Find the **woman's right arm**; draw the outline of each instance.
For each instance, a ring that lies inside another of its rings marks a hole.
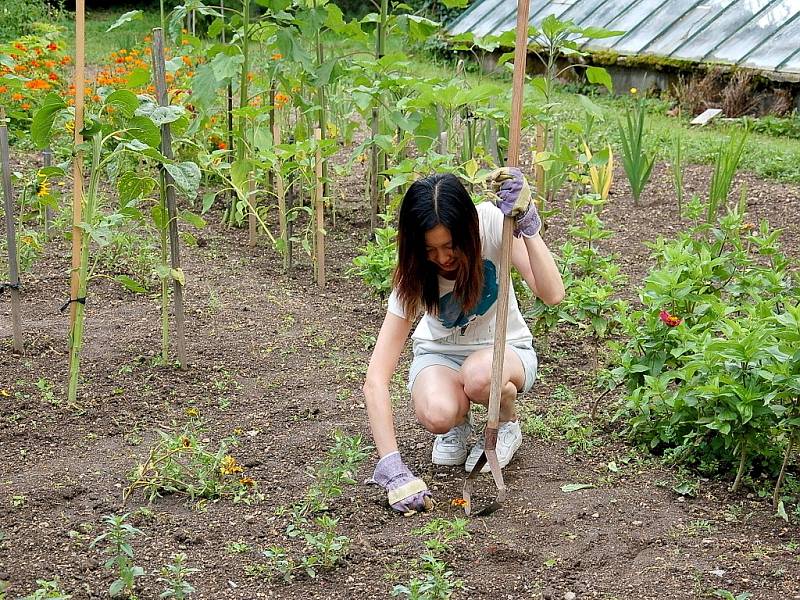
[[[397,445],[389,389],[389,384],[396,367],[412,326],[412,321],[387,312],[376,342],[368,368],[365,383],[363,387],[372,435],[378,452],[381,457],[397,450]]]

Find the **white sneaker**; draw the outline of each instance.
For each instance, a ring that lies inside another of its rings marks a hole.
[[[499,465],[503,469],[511,460],[522,442],[522,436],[520,427],[518,421],[511,421],[499,424],[496,449]],[[481,436],[467,457],[465,464],[465,470],[470,473],[484,451],[484,446],[485,438]],[[488,462],[481,468],[481,473],[486,473],[490,471]]]
[[[441,434],[437,435],[434,441],[432,452],[432,463],[437,465],[452,466],[464,464],[468,454],[468,441],[472,431],[471,419],[469,418],[461,424],[452,428],[445,434]]]

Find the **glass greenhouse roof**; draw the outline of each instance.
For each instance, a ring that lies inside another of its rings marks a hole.
[[[580,27],[594,26],[627,32],[621,36],[591,41],[586,50],[609,50],[624,55],[644,54],[684,60],[730,64],[759,70],[793,80],[800,78],[800,0],[533,0],[531,4],[530,23],[536,25],[551,14],[562,20],[571,20]],[[517,0],[478,0],[447,28],[452,35],[469,32],[477,36],[497,35],[515,27]]]

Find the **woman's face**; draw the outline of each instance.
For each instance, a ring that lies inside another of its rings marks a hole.
[[[458,268],[459,259],[459,253],[454,248],[451,233],[447,228],[440,224],[425,232],[425,237],[426,251],[428,260],[437,266],[440,275],[445,276],[454,275]]]

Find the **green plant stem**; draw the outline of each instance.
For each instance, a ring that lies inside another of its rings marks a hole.
[[[773,506],[776,511],[780,500],[780,493],[783,483],[788,463],[795,445],[796,432],[792,432],[784,456],[781,469],[775,485],[773,496]]]
[[[75,322],[69,336],[70,366],[68,388],[68,403],[72,405],[76,404],[80,367],[80,354],[84,328],[85,306],[82,302],[77,302],[76,308]],[[100,172],[100,165],[102,146],[102,136],[99,132],[92,137],[92,164],[89,187],[83,198],[83,208],[82,212],[84,222],[90,224],[94,221]],[[89,250],[90,236],[88,231],[81,229],[81,252],[79,272],[78,298],[86,298],[88,284]]]
[[[739,491],[744,473],[746,464],[747,455],[747,447],[746,442],[742,442],[741,455],[736,477],[731,490],[733,492]]]

